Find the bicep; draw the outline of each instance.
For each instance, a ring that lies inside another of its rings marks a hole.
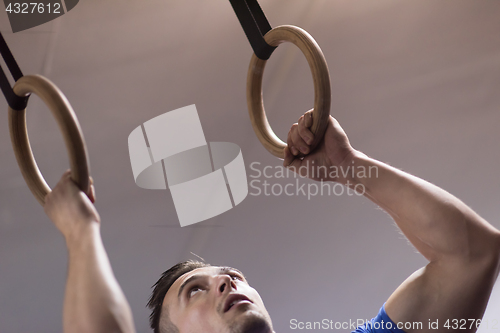
[[[446,331],[443,325],[447,320],[476,319],[482,318],[493,286],[497,275],[497,265],[485,259],[467,263],[459,260],[448,260],[444,262],[432,262],[414,273],[397,288],[387,301],[386,310],[389,317],[396,323],[400,322],[411,327],[411,323],[422,323],[423,331],[438,332]],[[438,330],[429,328],[429,324],[437,321],[439,325]],[[406,333],[411,333],[418,330],[406,329]],[[475,332],[475,327],[469,330],[463,332]]]

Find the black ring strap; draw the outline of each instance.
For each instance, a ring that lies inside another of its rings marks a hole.
[[[271,30],[271,27],[257,1],[258,0],[229,0],[251,45],[254,52],[257,57],[263,60],[268,60],[275,48],[266,43],[263,37],[267,32]]]
[[[0,65],[0,87],[6,99],[8,104],[12,109],[17,110],[23,110],[26,108],[29,96],[21,97],[15,94],[10,84],[6,75]],[[0,34],[0,52],[12,76],[16,82],[20,79],[23,75],[16,61],[6,43],[1,33]]]

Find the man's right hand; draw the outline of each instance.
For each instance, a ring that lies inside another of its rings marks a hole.
[[[64,331],[73,333],[80,332],[135,332],[133,317],[128,303],[114,275],[100,236],[100,217],[93,204],[95,197],[92,179],[89,197],[80,190],[71,178],[71,172],[67,171],[53,190],[45,199],[44,210],[66,239],[69,261],[63,315],[63,323]]]
[[[64,236],[68,242],[78,238],[82,231],[91,225],[100,222],[100,218],[98,213],[93,204],[95,200],[95,194],[93,185],[91,183],[91,189],[89,197],[80,190],[71,178],[71,171],[67,170],[63,175],[61,179],[53,190],[46,196],[44,208],[45,212]]]

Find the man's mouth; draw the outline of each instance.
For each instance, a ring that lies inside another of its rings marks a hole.
[[[230,294],[226,299],[224,305],[224,312],[228,311],[236,305],[242,303],[252,303],[249,298],[244,295],[240,294]]]

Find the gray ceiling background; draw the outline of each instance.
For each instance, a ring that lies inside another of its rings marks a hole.
[[[55,21],[13,35],[5,12],[0,11],[0,28],[25,74],[43,74],[55,83],[66,95],[77,114],[86,139],[102,223],[103,240],[116,275],[132,307],[138,332],[149,332],[146,302],[152,285],[163,271],[180,260],[195,259],[191,251],[211,263],[235,266],[242,270],[264,299],[277,332],[290,332],[289,320],[318,321],[324,318],[340,321],[372,318],[397,285],[426,262],[398,232],[389,216],[366,199],[353,196],[257,196],[249,195],[240,205],[223,214],[190,227],[180,228],[169,191],[144,190],[135,185],[128,155],[127,139],[130,132],[142,123],[165,112],[195,103],[208,141],[232,141],[241,147],[249,176],[251,162],[274,166],[282,163],[263,149],[253,132],[246,108],[245,84],[251,49],[228,1],[150,1],[83,0],[72,10]],[[452,192],[499,229],[500,151],[500,1],[487,0],[379,0],[375,1],[321,0],[260,0],[271,25],[292,24],[304,28],[318,41],[328,62],[332,83],[332,113],[345,128],[354,147],[376,158],[428,180]],[[60,332],[67,258],[64,241],[27,188],[16,163],[9,139],[6,102],[2,99],[4,113],[0,123],[0,332]],[[278,135],[284,139],[291,124],[313,104],[312,80],[305,58],[291,45],[281,45],[272,56],[266,69],[264,91],[269,120]],[[69,164],[61,135],[47,108],[34,96],[28,106],[28,128],[35,156],[48,183],[53,187]],[[495,289],[488,307],[486,318],[500,320],[500,290]],[[291,180],[270,180],[283,183]]]

